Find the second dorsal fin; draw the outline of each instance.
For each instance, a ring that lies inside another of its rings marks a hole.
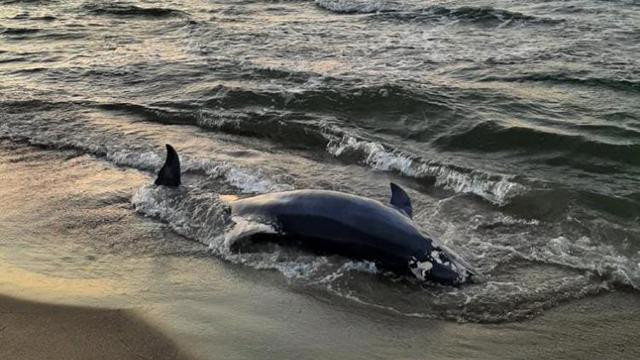
[[[403,212],[410,218],[412,218],[413,211],[412,210],[411,200],[405,191],[399,186],[394,183],[390,183],[391,191],[391,195],[390,204]]]

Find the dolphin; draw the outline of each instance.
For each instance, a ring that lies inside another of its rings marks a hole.
[[[400,186],[390,183],[391,197],[389,204],[361,196],[336,191],[307,189],[270,193],[229,201],[231,215],[271,225],[276,229],[276,234],[265,234],[253,237],[252,241],[270,241],[298,245],[316,252],[341,255],[350,258],[372,261],[380,267],[402,275],[412,275],[422,281],[455,286],[469,280],[473,273],[468,265],[454,253],[422,234],[412,219],[413,211],[410,198]],[[167,158],[155,181],[155,185],[174,187],[181,186],[179,156],[174,148],[167,144]]]

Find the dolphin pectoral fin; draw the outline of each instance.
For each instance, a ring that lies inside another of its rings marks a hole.
[[[259,243],[262,237],[276,236],[280,234],[278,231],[273,225],[255,220],[246,218],[239,216],[234,216],[232,219],[233,225],[231,229],[223,234],[225,246],[233,252],[251,252],[250,249],[254,247],[256,243]]]
[[[410,218],[412,218],[412,208],[411,201],[409,197],[405,191],[399,186],[394,183],[390,183],[391,191],[391,195],[390,204],[395,207],[401,210]]]
[[[178,155],[174,148],[170,145],[166,144],[167,155],[166,160],[162,168],[161,168],[155,181],[155,185],[163,185],[172,187],[176,187],[181,184],[180,163]]]

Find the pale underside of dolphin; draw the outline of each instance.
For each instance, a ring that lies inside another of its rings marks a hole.
[[[297,245],[315,252],[340,255],[351,258],[372,261],[381,267],[400,274],[411,274],[420,280],[455,286],[467,280],[472,273],[460,258],[421,233],[411,218],[413,212],[410,199],[404,190],[391,182],[391,197],[389,205],[364,197],[340,192],[324,190],[298,190],[266,194],[230,201],[231,215],[271,225],[278,233],[254,237],[254,241],[271,241]],[[155,182],[156,186],[180,186],[180,165],[178,153],[167,144],[167,158]]]

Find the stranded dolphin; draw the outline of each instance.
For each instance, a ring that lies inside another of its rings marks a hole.
[[[418,279],[448,285],[457,285],[467,280],[471,274],[467,265],[454,254],[423,235],[412,220],[412,204],[406,192],[396,184],[391,183],[391,199],[388,205],[372,199],[336,191],[320,190],[298,190],[272,193],[231,201],[231,215],[270,224],[277,230],[277,234],[265,235],[257,240],[286,241],[323,253],[343,255],[347,257],[372,261],[383,268],[402,274],[412,274]],[[178,154],[170,145],[166,145],[167,158],[154,184],[174,187],[180,185],[180,164]]]

